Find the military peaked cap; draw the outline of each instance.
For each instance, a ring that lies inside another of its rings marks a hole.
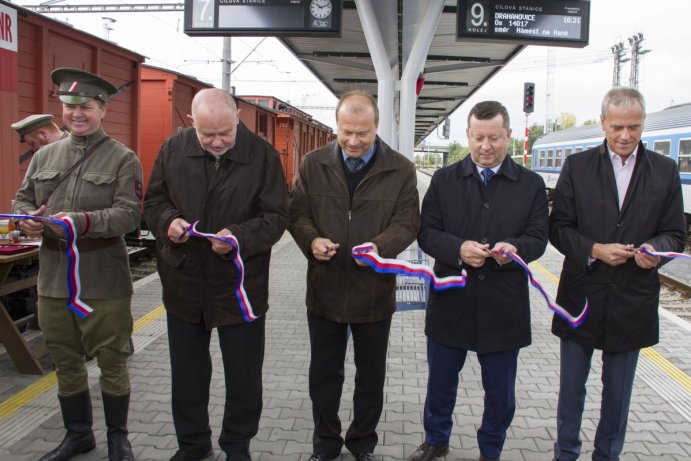
[[[58,68],[51,73],[51,77],[54,83],[59,85],[59,97],[62,102],[68,104],[83,104],[94,98],[106,104],[109,96],[117,92],[117,87],[106,80],[94,74],[82,70],[71,68]]]
[[[12,129],[16,130],[20,137],[20,142],[24,142],[24,136],[35,130],[51,124],[53,121],[53,115],[49,114],[34,114],[10,125]]]

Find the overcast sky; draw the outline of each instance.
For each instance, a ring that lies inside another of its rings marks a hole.
[[[585,120],[598,118],[602,96],[611,87],[613,66],[611,46],[638,33],[644,34],[643,49],[652,50],[641,58],[639,88],[646,97],[649,112],[663,109],[669,105],[691,102],[691,0],[593,0],[591,4],[590,43],[586,48],[554,48],[554,116],[567,112],[574,114],[579,125]],[[109,39],[117,44],[146,56],[149,64],[191,75],[217,86],[221,87],[221,71],[222,39],[214,37],[188,37],[182,32],[183,12],[165,13],[119,13],[53,14],[53,18],[69,22],[77,28],[101,37],[105,34],[103,15],[117,20],[110,24]],[[297,106],[313,106],[334,107],[336,100],[275,38],[237,38],[232,39],[233,83],[238,95],[261,94],[275,96]],[[452,115],[451,140],[466,145],[465,129],[467,113],[475,102],[487,99],[497,99],[507,106],[512,120],[513,135],[522,138],[526,121],[522,111],[523,82],[530,81],[536,83],[536,108],[528,123],[544,124],[547,116],[547,47],[530,46],[526,49]],[[64,4],[87,3],[157,3],[153,0],[67,0]],[[333,110],[305,110],[327,125],[335,125]],[[628,63],[622,66],[622,84],[628,84],[630,69]],[[15,0],[16,5],[38,5],[41,0]],[[432,135],[429,139],[431,144],[445,144],[449,142]]]

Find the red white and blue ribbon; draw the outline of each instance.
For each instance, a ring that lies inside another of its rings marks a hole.
[[[202,238],[213,239],[228,243],[233,247],[233,261],[238,271],[238,280],[235,289],[235,294],[241,309],[242,316],[245,322],[251,322],[259,318],[253,311],[250,301],[244,288],[244,265],[240,253],[239,243],[235,237],[231,235],[220,237],[213,234],[200,232],[196,230],[196,226],[199,220],[189,225],[187,230],[190,236]]]
[[[422,277],[429,281],[431,287],[436,290],[440,291],[455,288],[465,287],[466,282],[467,273],[463,270],[461,276],[437,277],[432,269],[424,265],[416,264],[403,260],[382,258],[378,254],[371,252],[374,247],[370,244],[364,244],[353,247],[352,252],[352,257],[357,260],[364,262],[378,273]]]
[[[62,227],[66,235],[66,246],[65,251],[67,258],[67,276],[68,298],[68,306],[74,313],[83,318],[89,315],[94,310],[80,299],[81,293],[81,285],[79,273],[79,263],[80,259],[76,241],[76,228],[73,220],[69,217],[64,217],[59,219],[49,217],[29,215],[11,214],[0,214],[0,218],[19,219],[30,219],[48,221],[56,224]]]
[[[570,327],[575,328],[579,327],[585,320],[588,314],[590,309],[588,301],[586,299],[584,307],[580,314],[574,316],[571,314],[564,308],[551,299],[549,295],[537,281],[526,263],[515,253],[505,253],[493,252],[501,255],[509,257],[521,267],[527,275],[532,286],[538,290],[545,300],[550,310],[563,319]]]
[[[682,253],[672,252],[651,251],[647,249],[647,247],[643,246],[638,250],[642,253],[651,256],[655,256],[674,259],[691,259],[691,255]]]

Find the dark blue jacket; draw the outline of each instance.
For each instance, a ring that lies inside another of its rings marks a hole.
[[[531,344],[530,309],[527,275],[514,261],[501,266],[489,257],[483,267],[477,269],[460,264],[460,247],[466,239],[490,244],[490,249],[498,242],[512,243],[517,249],[519,257],[528,262],[538,259],[543,253],[547,245],[548,219],[547,201],[544,182],[539,175],[517,164],[507,156],[486,189],[482,184],[475,165],[469,156],[462,161],[437,171],[423,201],[421,216],[421,229],[418,238],[421,248],[435,260],[435,270],[438,276],[458,275],[464,267],[468,275],[466,287],[439,292],[431,290],[427,309],[425,333],[434,341],[450,346],[486,353],[517,349]]]

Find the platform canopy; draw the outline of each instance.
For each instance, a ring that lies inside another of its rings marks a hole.
[[[380,136],[403,153],[412,156],[413,147],[438,128],[446,118],[487,82],[525,47],[521,44],[503,44],[480,42],[456,41],[457,0],[344,0],[341,38],[283,37],[282,41],[322,83],[338,96],[353,89],[361,89],[378,96],[382,119],[380,123]],[[419,77],[425,78],[419,95],[415,97]],[[385,114],[390,103],[392,120],[387,119]],[[405,122],[407,114],[415,128],[409,127]],[[382,105],[382,91],[389,93]],[[390,78],[392,83],[388,86],[381,81]],[[410,118],[410,111],[414,111],[414,119]]]

